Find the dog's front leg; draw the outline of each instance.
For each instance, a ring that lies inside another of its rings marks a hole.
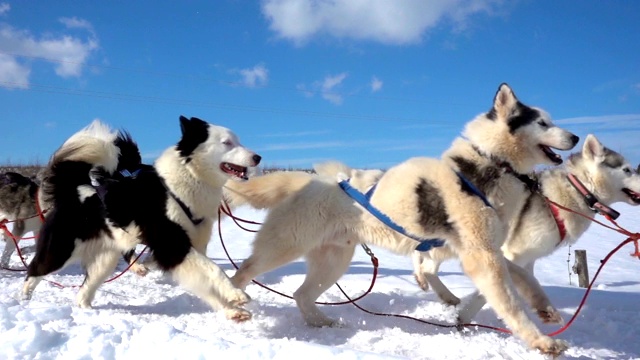
[[[556,323],[561,324],[563,321],[561,314],[554,308],[549,299],[537,280],[526,270],[506,259],[505,259],[510,273],[518,292],[536,312],[537,314],[544,323]]]
[[[229,278],[224,271],[208,258],[193,248],[191,248],[182,262],[170,270],[172,277],[182,286],[194,294],[199,297],[213,308],[224,310],[227,318],[239,322],[245,321],[251,319],[251,313],[240,307],[250,301],[249,297],[244,291],[233,286]]]

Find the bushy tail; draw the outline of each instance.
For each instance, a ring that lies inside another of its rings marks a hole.
[[[78,187],[82,185],[91,185],[90,171],[95,168],[102,168],[105,172],[110,174],[119,169],[119,163],[139,163],[139,153],[136,145],[127,133],[120,133],[111,129],[106,125],[97,120],[70,137],[54,154],[42,175],[42,200],[46,203],[56,207],[63,206],[72,199],[78,199]],[[135,157],[137,153],[137,161]]]
[[[228,180],[224,187],[224,197],[228,204],[233,207],[247,204],[257,209],[266,209],[274,207],[293,194],[297,192],[309,183],[312,179],[313,175],[305,172],[289,171],[282,171],[280,172],[273,172],[266,175],[251,178],[247,181],[241,182],[234,180]]]
[[[312,165],[315,171],[319,175],[336,178],[340,175],[349,178],[354,170],[342,162],[335,161],[328,161],[326,162]]]

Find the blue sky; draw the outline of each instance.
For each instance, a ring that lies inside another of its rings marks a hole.
[[[582,137],[594,132],[606,145],[626,155],[636,165],[640,157],[640,1],[585,1],[406,0],[384,1],[380,0],[146,1],[0,1],[0,162],[23,163],[46,162],[53,151],[70,135],[96,118],[132,133],[148,163],[179,139],[178,116],[194,116],[233,129],[245,145],[262,154],[265,166],[304,168],[322,160],[337,159],[356,167],[385,168],[413,156],[440,156],[471,118],[489,109],[499,83],[508,82],[522,102],[547,109],[556,122]]]

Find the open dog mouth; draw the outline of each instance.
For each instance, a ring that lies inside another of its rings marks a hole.
[[[549,159],[555,164],[557,165],[562,164],[563,161],[561,155],[557,154],[548,146],[540,144],[539,147],[547,157]]]
[[[640,193],[636,192],[633,191],[627,188],[623,188],[622,190],[629,198],[634,204],[640,204]]]
[[[220,166],[221,170],[226,173],[232,176],[232,177],[236,177],[242,179],[242,180],[246,180],[248,179],[247,174],[247,167],[245,167],[225,162],[223,162]]]

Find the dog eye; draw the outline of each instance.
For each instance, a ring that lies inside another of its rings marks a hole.
[[[544,128],[548,127],[548,123],[547,125],[543,120],[538,120],[538,124],[542,127],[546,127]]]
[[[231,146],[232,144],[231,140],[224,140],[223,139],[222,144],[226,146]]]
[[[632,172],[630,168],[626,167],[624,169],[623,167],[623,172],[628,175],[630,175]]]

